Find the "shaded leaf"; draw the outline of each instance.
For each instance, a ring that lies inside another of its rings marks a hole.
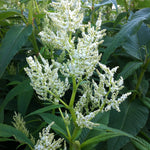
[[[124,47],[125,52],[134,58],[139,59],[137,60],[142,60],[141,54],[140,47],[138,39],[137,34],[135,34],[127,38],[127,40],[123,45],[123,49]]]
[[[49,124],[54,121],[55,122],[51,128],[57,132],[62,134],[62,135],[66,137],[67,135],[65,128],[65,125],[62,119],[62,118],[52,114],[48,113],[41,113],[43,114],[39,114],[42,118],[43,120]]]
[[[28,25],[30,26],[25,27],[27,26],[13,26],[6,34],[3,40],[2,41],[2,46],[0,48],[0,77],[1,77],[5,70],[7,66],[10,62],[12,59],[25,43],[27,40],[29,36],[32,32],[32,25]]]
[[[138,68],[142,66],[143,63],[138,61],[132,61],[134,62],[130,62],[127,64],[126,65],[123,69],[121,73],[119,73],[117,78],[120,78],[118,77],[122,76],[124,80],[125,79],[127,78],[135,72]]]
[[[7,18],[11,16],[17,15],[22,16],[21,12],[19,10],[13,9],[10,9],[6,10],[0,10],[0,21]]]
[[[58,108],[63,107],[63,105],[49,105],[51,106],[47,106],[43,108],[37,110],[27,115],[26,117],[30,117],[28,116],[39,114],[47,111],[51,111],[50,110]]]
[[[88,139],[88,138],[92,138],[90,137],[95,136],[99,134],[99,132],[97,131],[92,130],[85,128],[82,130],[82,132],[79,138],[79,139],[81,143]],[[94,122],[107,125],[109,121],[109,117],[110,113],[108,112],[103,112],[105,113],[100,113],[91,121]]]
[[[29,83],[31,82],[28,80],[26,80],[24,81],[23,82],[19,84],[11,90],[10,91],[7,95],[3,102],[0,106],[0,122],[3,122],[4,110],[5,106],[7,105],[9,101],[13,100],[14,97],[21,94],[29,91],[33,89],[32,88]]]
[[[148,97],[144,97],[143,96],[142,101],[146,107],[150,109],[150,98]]]
[[[137,149],[142,150],[150,150],[150,143],[149,143],[143,139],[139,137],[135,137],[137,138],[134,138],[131,140],[133,144],[134,144]]]
[[[18,95],[17,106],[18,112],[19,112],[23,115],[25,115],[28,107],[32,98],[33,92],[33,88],[30,88],[28,91],[21,93]]]
[[[103,56],[102,57],[102,62],[105,63],[106,63],[109,57],[115,50],[117,48],[123,44],[129,36],[131,36],[137,32],[141,26],[144,21],[145,23],[145,21],[150,19],[150,8],[146,8],[141,10],[140,10],[135,13],[132,17],[132,18],[128,23],[124,25],[122,29],[121,29],[119,33],[116,34],[111,43],[104,52]]]
[[[32,148],[33,146],[33,145],[30,139],[29,139],[20,131],[19,131],[15,128],[11,126],[3,124],[0,124],[0,137],[6,137],[4,138],[8,137],[12,137],[12,136],[16,138],[19,142],[25,143],[31,146]]]
[[[111,113],[109,126],[116,128],[120,130],[131,134],[134,136],[138,134],[138,133],[144,126],[145,125],[148,118],[148,114],[149,112],[147,108],[142,105],[141,104],[139,100],[137,101],[129,102],[125,101],[121,106],[120,110],[122,111],[119,113],[115,111],[112,111]],[[113,139],[112,139],[108,141],[108,150],[118,150],[126,144],[129,140],[128,138],[124,137],[118,137]]]

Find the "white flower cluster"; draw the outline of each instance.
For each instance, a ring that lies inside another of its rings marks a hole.
[[[27,74],[30,78],[31,82],[31,84],[36,92],[39,96],[40,99],[45,100],[47,100],[56,103],[56,104],[59,103],[59,98],[63,96],[68,89],[69,87],[69,82],[67,77],[64,82],[59,79],[58,70],[60,68],[55,68],[54,63],[53,61],[51,65],[48,64],[50,63],[46,60],[39,54],[40,57],[43,64],[40,64],[36,57],[32,58],[31,56],[27,58],[27,61],[29,65],[29,67],[25,68],[25,70]]]
[[[92,128],[100,125],[98,123],[94,123],[90,121],[100,112],[98,109],[97,111],[91,112],[87,115],[85,116],[81,113],[77,111],[76,112],[77,119],[76,120],[77,125],[81,128],[87,128],[92,129]]]
[[[70,34],[71,32],[75,32],[76,29],[79,29],[82,24],[83,16],[83,15],[81,12],[81,1],[79,0],[61,0],[59,1],[50,3],[52,4],[50,5],[54,8],[55,12],[46,12],[47,16],[45,20],[44,27],[43,31],[39,33],[44,44],[45,43],[47,45],[51,45],[57,48],[65,50],[69,50],[75,47],[74,46],[74,45],[70,38]],[[51,25],[50,27],[49,25],[50,21],[48,20],[52,20]],[[54,28],[51,27],[53,26]]]
[[[23,118],[19,112],[18,115],[15,111],[15,115],[13,117],[14,122],[12,122],[13,126],[18,130],[22,132],[28,137],[29,137],[29,132],[26,127],[25,124],[26,124]]]
[[[39,139],[34,147],[34,150],[55,150],[61,147],[61,142],[62,144],[63,139],[60,138],[57,140],[54,139],[54,133],[49,133],[51,127],[54,123],[53,121],[50,125],[42,130],[42,133],[39,133],[39,135],[40,139]]]
[[[88,78],[92,75],[96,65],[99,62],[101,55],[99,55],[98,50],[98,45],[102,43],[104,41],[102,40],[101,40],[105,34],[105,30],[98,31],[100,28],[101,23],[101,19],[100,16],[96,23],[96,31],[93,26],[92,28],[90,23],[89,22],[88,26],[82,27],[82,38],[78,38],[78,43],[75,49],[72,48],[69,53],[70,58],[71,59],[66,62],[68,63],[63,63],[61,71],[66,76],[73,76],[77,78],[82,78],[83,75],[86,75],[87,79]],[[85,31],[87,28],[87,33],[85,33]]]
[[[82,24],[83,19],[83,15],[81,9],[81,0],[61,0],[58,2],[52,2],[51,5],[54,9],[55,12],[47,12],[47,17],[45,20],[45,25],[43,30],[40,34],[42,40],[46,45],[63,50],[67,60],[62,63],[53,60],[51,65],[40,55],[43,64],[40,64],[35,56],[34,61],[32,57],[27,58],[28,63],[31,68],[24,68],[31,80],[31,84],[36,91],[40,96],[40,98],[58,103],[59,97],[63,96],[65,92],[69,88],[68,77],[74,77],[77,82],[83,79],[88,79],[93,73],[97,64],[99,64],[100,68],[105,71],[104,75],[97,70],[100,80],[98,84],[93,80],[91,85],[86,82],[83,88],[83,94],[78,101],[75,106],[76,120],[77,125],[82,128],[84,127],[89,128],[99,125],[90,121],[100,112],[107,111],[113,108],[120,112],[119,104],[127,98],[131,93],[127,93],[118,98],[119,91],[123,88],[123,79],[121,78],[115,82],[114,78],[114,74],[118,67],[116,67],[110,70],[109,68],[99,62],[101,56],[98,51],[98,45],[104,41],[102,39],[105,34],[105,30],[101,30],[101,16],[100,14],[94,28],[89,22],[86,26]],[[81,30],[81,36],[77,40],[77,44],[75,44],[75,38],[71,36],[77,29]],[[58,69],[66,78],[65,82],[60,80],[58,74]],[[66,119],[67,123],[65,124],[69,124],[69,120]],[[50,26],[50,20],[52,21]]]
[[[79,0],[62,0],[59,2],[52,2],[51,6],[53,6],[56,11],[55,13],[53,12],[47,12],[47,17],[45,21],[45,26],[42,32],[39,34],[44,43],[48,45],[52,45],[56,48],[59,48],[67,51],[69,56],[69,60],[65,63],[61,64],[61,72],[66,76],[74,76],[77,78],[79,78],[86,74],[87,78],[91,76],[97,63],[99,62],[100,58],[100,56],[98,52],[98,45],[102,43],[104,41],[100,39],[102,39],[104,35],[105,37],[105,31],[107,30],[101,30],[100,32],[101,22],[101,15],[99,15],[99,17],[96,23],[96,27],[91,27],[91,24],[85,25],[82,24],[83,19],[83,15],[81,12],[81,1]],[[82,31],[82,37],[78,38],[78,42],[76,46],[75,47],[74,41],[75,39],[71,37],[71,33],[76,31],[74,30],[79,29]],[[48,21],[49,23],[49,17],[52,21],[52,23],[55,27],[55,29],[51,29],[49,26]]]
[[[89,84],[83,85],[83,89],[84,93],[83,94],[80,98],[76,105],[75,109],[77,117],[76,123],[81,127],[91,128],[97,125],[97,124],[91,122],[90,120],[91,120],[96,116],[98,112],[102,112],[106,111],[111,110],[111,108],[115,109],[119,112],[120,111],[119,106],[131,93],[131,92],[124,94],[120,97],[118,98],[119,91],[123,88],[123,81],[122,77],[118,80],[115,81],[114,78],[114,74],[117,70],[118,67],[116,67],[110,70],[109,68],[104,65],[100,63],[99,64],[100,68],[106,73],[103,74],[101,73],[97,70],[98,75],[100,80],[98,84],[93,80],[92,83],[94,83],[90,86]],[[85,116],[83,116],[83,114],[84,112]]]
[[[33,144],[35,144],[35,140],[33,136],[31,135],[33,134],[30,134],[28,129],[26,127],[26,123],[20,113],[16,113],[16,111],[13,117],[13,122],[12,123],[15,128],[23,133],[29,138],[30,138]]]

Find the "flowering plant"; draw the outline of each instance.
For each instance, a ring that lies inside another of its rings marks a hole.
[[[28,57],[27,60],[29,67],[26,67],[25,70],[31,81],[31,85],[39,96],[40,100],[47,101],[56,105],[62,103],[66,110],[64,115],[60,107],[59,110],[65,124],[67,133],[66,138],[69,141],[70,149],[74,149],[75,142],[80,133],[83,128],[93,129],[95,127],[100,125],[92,121],[97,114],[113,109],[120,111],[119,106],[131,93],[130,92],[118,97],[119,92],[123,87],[123,78],[121,77],[117,80],[114,79],[114,75],[118,67],[111,69],[105,65],[99,62],[102,54],[99,54],[98,47],[103,41],[102,39],[105,35],[106,29],[101,30],[101,22],[102,22],[100,13],[95,25],[96,26],[92,26],[90,22],[87,24],[83,24],[83,16],[84,11],[81,6],[82,5],[80,0],[62,0],[54,2],[50,4],[54,11],[50,12],[46,11],[46,16],[43,29],[39,34],[44,44],[49,47],[53,47],[52,55],[54,55],[55,49],[61,49],[61,55],[56,58],[52,57],[50,64],[40,53],[39,56],[39,60],[35,57]],[[51,137],[48,134],[48,128],[43,133],[43,138],[40,134],[41,141],[39,139],[34,149],[50,149],[49,145],[50,144],[46,143],[47,139],[43,139],[45,136]],[[68,90],[72,87],[72,94],[69,101],[64,100],[63,97]],[[75,43],[75,36],[73,36],[77,30],[81,30],[81,37],[77,39],[77,43]],[[94,81],[91,77],[95,71],[96,71],[99,78],[98,82]],[[70,127],[72,121],[74,128],[71,134]],[[63,62],[58,61],[63,54]],[[78,90],[80,91],[80,95],[76,99]],[[58,145],[62,141],[58,140]],[[63,79],[59,78],[63,75]]]

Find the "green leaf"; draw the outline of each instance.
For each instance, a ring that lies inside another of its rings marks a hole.
[[[98,144],[100,142],[105,141],[111,138],[118,136],[121,136],[117,133],[109,132],[103,132],[99,134],[99,135],[94,137],[87,140],[81,144],[81,148],[84,150],[85,149],[91,149],[91,146],[95,144]]]
[[[16,96],[27,92],[31,90],[32,90],[32,88],[29,83],[31,82],[28,80],[27,80],[23,81],[23,82],[19,84],[10,91],[7,95],[3,102],[0,106],[0,122],[3,122],[3,118],[4,110],[5,107],[8,103],[10,101]]]
[[[30,139],[29,139],[24,135],[26,134],[24,134],[20,131],[19,131],[15,128],[11,126],[3,124],[0,124],[0,137],[4,137],[4,138],[8,137],[12,137],[12,136],[16,138],[19,142],[28,144],[29,145],[32,147],[33,147],[33,145]]]
[[[142,66],[143,63],[138,61],[132,61],[134,62],[130,62],[127,64],[126,65],[123,69],[121,73],[117,75],[119,76],[116,78],[120,78],[118,77],[122,76],[124,80],[125,79],[127,78],[135,72],[138,68]]]
[[[137,60],[142,60],[141,54],[140,47],[137,34],[135,34],[127,38],[127,40],[122,46],[127,54],[128,54],[134,58],[139,59]]]
[[[134,138],[133,136],[120,130],[109,127],[103,124],[100,124],[100,126],[94,128],[92,131],[97,131],[99,134],[98,135],[91,138],[87,140],[81,144],[81,147],[85,149],[89,149],[90,150],[91,146],[97,144],[102,141],[105,141],[111,138],[119,136],[126,136],[130,138]]]
[[[110,121],[109,126],[113,127],[111,128],[116,128],[127,133],[129,133],[133,135],[134,136],[138,134],[138,133],[144,126],[145,125],[148,118],[148,114],[149,112],[147,108],[142,105],[141,104],[139,100],[133,101],[134,102],[129,102],[125,101],[121,106],[120,108],[121,112],[112,111],[110,117]],[[119,137],[112,139],[108,141],[108,150],[120,150],[129,140],[128,138],[124,137]]]
[[[150,42],[150,29],[147,25],[143,23],[137,34],[138,36],[138,41],[140,46],[146,45],[146,44]]]
[[[28,107],[32,98],[33,92],[33,88],[30,88],[29,90],[23,93],[20,93],[18,96],[17,102],[17,106],[18,112],[19,112],[23,115],[25,115]]]
[[[0,10],[0,21],[9,17],[16,15],[22,16],[21,12],[19,10],[13,9],[9,9],[7,10]]]
[[[95,136],[99,134],[99,132],[97,131],[90,130],[86,128],[85,127],[82,131],[81,135],[80,135],[79,139],[81,143],[90,138],[93,136]],[[105,113],[100,113],[91,121],[94,122],[107,125],[109,121],[109,117],[110,113],[108,112],[103,112]]]
[[[0,138],[0,142],[9,141],[16,141],[14,139],[6,138]]]
[[[143,139],[139,137],[135,137],[137,138],[134,138],[131,140],[133,144],[134,144],[137,149],[142,150],[150,150],[150,143],[149,143]]]
[[[150,109],[150,98],[148,97],[144,97],[143,96],[142,101],[146,107]]]
[[[32,115],[36,115],[47,111],[51,111],[50,110],[58,108],[63,107],[63,105],[49,105],[51,106],[47,106],[43,108],[41,108],[27,115],[26,117],[28,117]]]
[[[117,137],[120,138],[124,137],[128,137],[139,150],[149,150],[150,146],[150,144],[143,139],[139,137],[135,137],[132,135],[126,132],[113,128],[107,126],[103,124],[100,124],[100,126],[94,128],[92,131],[96,130],[99,134],[100,135],[91,138],[87,140],[81,144],[81,148],[86,150],[92,150],[90,149],[94,147],[94,146],[100,142],[105,141],[111,138]]]
[[[127,12],[123,12],[119,14],[116,19],[114,23],[114,27],[115,26],[119,23],[120,23],[120,22],[123,18],[127,16]]]
[[[143,78],[139,88],[140,93],[144,96],[147,94],[149,87],[149,81],[144,79]]]
[[[51,128],[55,131],[62,134],[62,135],[66,137],[67,135],[67,133],[65,129],[65,125],[62,119],[62,118],[52,114],[48,113],[41,113],[43,114],[39,114],[42,118],[43,120],[49,124],[54,121],[55,122],[53,126]]]
[[[117,48],[124,43],[129,36],[131,36],[137,32],[141,26],[143,22],[149,20],[150,18],[150,8],[146,8],[141,10],[140,10],[135,13],[132,18],[128,23],[124,25],[122,29],[121,28],[120,32],[115,35],[112,42],[111,43],[106,49],[104,52],[103,56],[102,57],[102,62],[105,63],[106,63],[109,57],[115,50]]]
[[[5,37],[2,41],[2,46],[0,48],[0,77],[1,77],[5,70],[7,66],[10,62],[12,59],[25,43],[27,40],[29,36],[32,32],[32,25],[28,25],[30,26],[14,26],[6,33]]]

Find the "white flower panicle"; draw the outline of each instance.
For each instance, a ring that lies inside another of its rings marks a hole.
[[[100,112],[98,109],[97,111],[91,112],[87,115],[84,116],[83,114],[77,111],[76,112],[76,117],[77,117],[76,121],[77,125],[81,128],[87,128],[92,129],[92,128],[100,125],[101,124],[91,122],[91,120]]]
[[[61,68],[62,73],[66,76],[74,76],[77,78],[82,78],[83,75],[86,75],[87,79],[88,78],[92,75],[96,65],[99,62],[101,55],[99,55],[98,50],[98,45],[104,42],[101,39],[106,35],[105,32],[107,30],[103,30],[99,31],[101,23],[101,18],[99,17],[96,23],[96,31],[94,27],[93,26],[92,28],[90,23],[87,25],[82,26],[82,38],[78,38],[78,43],[76,47],[77,48],[74,48],[70,49],[69,54],[70,58],[67,62],[62,65],[62,70]],[[85,31],[87,28],[87,34],[86,31]]]
[[[39,133],[39,138],[41,139],[39,139],[34,147],[34,150],[55,150],[61,147],[61,143],[63,142],[63,139],[60,138],[57,140],[54,139],[54,133],[49,133],[50,130],[52,125],[55,123],[53,122],[41,131],[43,132],[41,133]]]
[[[71,31],[71,32],[75,32],[76,29],[80,28],[80,27],[82,24],[83,17],[83,13],[81,13],[81,1],[79,0],[57,0],[56,2],[52,2],[51,5],[54,8],[55,12],[49,12],[48,15],[51,19],[53,21],[53,25],[58,29],[65,30],[66,32]]]
[[[15,128],[23,133],[29,138],[30,138],[32,143],[35,144],[35,140],[33,136],[31,135],[33,134],[30,134],[28,129],[26,127],[26,122],[25,122],[23,117],[22,117],[20,113],[16,113],[16,111],[13,117],[13,121],[14,120],[12,123]]]
[[[51,45],[55,47],[56,48],[67,50],[74,48],[74,44],[71,42],[70,38],[70,34],[71,32],[75,32],[75,30],[80,28],[80,26],[82,26],[83,17],[83,13],[81,13],[81,1],[79,0],[61,0],[59,1],[50,3],[52,4],[50,5],[54,8],[55,12],[46,12],[47,16],[45,20],[43,32],[42,30],[39,34],[40,35],[43,42],[44,43],[49,46]],[[50,20],[52,20],[51,25],[50,27],[49,25]],[[52,28],[52,26],[53,24],[54,28]]]
[[[82,85],[83,87],[83,94],[80,98],[78,102],[76,104],[75,109],[77,117],[76,123],[81,127],[91,128],[95,126],[97,126],[97,124],[91,122],[92,119],[96,116],[98,112],[102,112],[106,111],[111,110],[111,108],[115,109],[119,112],[120,111],[119,106],[131,93],[131,92],[124,94],[120,97],[118,98],[119,91],[123,88],[123,79],[121,76],[120,79],[115,81],[114,78],[114,74],[117,70],[118,67],[116,67],[110,70],[108,66],[107,68],[104,64],[99,63],[100,68],[106,73],[103,74],[101,73],[97,70],[98,75],[100,80],[98,84],[93,80],[92,83],[92,85],[86,83]]]
[[[69,82],[67,77],[64,82],[59,79],[58,70],[60,68],[55,68],[54,63],[55,63],[54,60],[50,66],[47,60],[45,60],[39,53],[39,55],[41,59],[43,64],[40,64],[36,57],[32,58],[31,56],[27,58],[27,61],[29,65],[29,67],[25,68],[25,70],[27,74],[30,78],[31,82],[31,84],[36,92],[39,96],[40,99],[45,100],[47,100],[56,103],[56,104],[60,102],[59,101],[58,99],[64,95],[66,91],[69,87]]]
[[[29,132],[26,127],[25,124],[26,124],[23,118],[19,112],[18,115],[15,111],[15,115],[13,117],[14,122],[12,122],[13,126],[18,130],[22,132],[28,137],[29,137]]]
[[[82,24],[83,19],[83,15],[81,7],[81,1],[79,0],[61,0],[58,2],[52,2],[51,5],[54,8],[55,12],[47,12],[47,16],[45,22],[43,31],[38,35],[40,35],[43,42],[48,46],[53,45],[54,48],[62,49],[67,51],[70,59],[65,63],[62,65],[61,63],[61,72],[66,76],[75,76],[76,78],[80,78],[84,75],[86,75],[88,79],[92,74],[94,70],[96,65],[99,61],[101,56],[98,52],[98,45],[102,43],[103,43],[102,37],[103,38],[106,34],[105,33],[106,30],[100,30],[101,26],[101,17],[100,13],[96,23],[96,27],[91,27],[91,24],[85,25]],[[80,29],[82,32],[82,37],[78,38],[78,42],[76,46],[75,45],[74,39],[71,35],[77,30],[75,29]],[[50,27],[48,23],[50,18],[55,28]]]
[[[79,100],[76,104],[74,108],[76,113],[76,120],[77,125],[81,128],[85,127],[90,129],[98,125],[97,123],[93,123],[91,120],[100,112],[108,111],[112,108],[120,112],[119,105],[132,93],[127,93],[118,98],[119,91],[123,88],[123,79],[121,76],[119,80],[114,80],[114,75],[118,67],[111,69],[100,63],[99,63],[101,55],[98,51],[98,46],[103,42],[102,38],[106,35],[105,33],[105,29],[101,30],[101,24],[102,22],[100,13],[94,28],[90,23],[84,25],[82,24],[83,20],[83,15],[81,7],[81,0],[59,0],[50,4],[54,8],[54,12],[46,12],[46,16],[43,31],[39,34],[44,44],[53,48],[54,49],[59,49],[63,50],[62,54],[66,55],[66,61],[62,63],[53,60],[51,65],[40,55],[43,64],[40,64],[36,57],[28,57],[27,61],[30,67],[25,68],[26,73],[27,73],[31,80],[31,84],[41,99],[51,101],[55,103],[59,103],[59,98],[63,96],[66,91],[69,87],[68,77],[73,77],[77,80],[75,82],[82,81],[83,77],[88,80],[92,75],[94,70],[97,64],[99,64],[99,67],[104,71],[104,75],[97,70],[98,75],[100,80],[98,84],[93,79],[91,84],[86,82],[83,86],[83,91],[82,95]],[[78,28],[81,32],[81,37],[76,39],[77,43],[75,41],[75,37],[72,37],[72,33],[75,33]],[[59,79],[58,71],[60,71],[66,78],[64,82]],[[67,126],[70,123],[69,116],[67,114],[65,119]],[[51,19],[51,25],[49,24]]]

